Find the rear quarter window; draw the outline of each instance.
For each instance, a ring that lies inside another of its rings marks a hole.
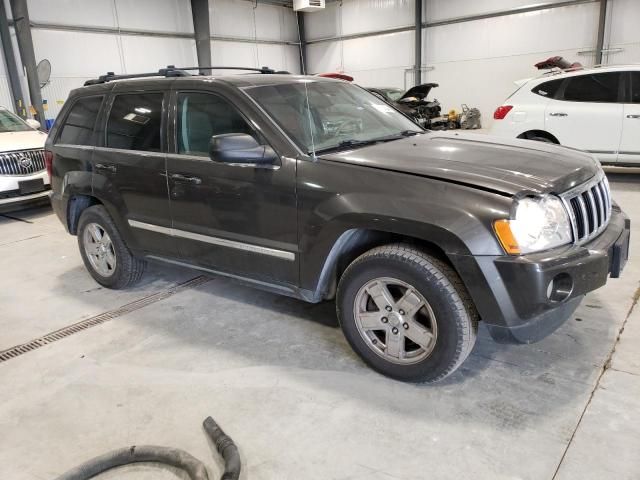
[[[542,83],[533,88],[531,91],[536,94],[548,98],[555,98],[556,95],[564,79],[557,79]]]
[[[76,145],[93,145],[93,133],[98,115],[104,96],[92,96],[78,99],[72,106],[61,128],[57,143]]]

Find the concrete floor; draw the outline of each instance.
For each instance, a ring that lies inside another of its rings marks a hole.
[[[640,306],[632,307],[639,294],[640,264],[640,176],[612,174],[614,196],[632,218],[632,257],[622,278],[589,295],[571,320],[552,336],[534,345],[508,346],[492,343],[483,327],[473,353],[460,370],[444,382],[429,387],[404,384],[381,377],[365,367],[351,351],[336,325],[333,304],[312,305],[244,287],[226,279],[214,278],[195,286],[171,290],[199,273],[153,265],[139,286],[119,293],[100,288],[84,270],[74,237],[68,236],[50,210],[37,210],[0,218],[0,351],[145,297],[150,299],[109,321],[0,364],[0,479],[51,479],[80,462],[111,449],[136,444],[179,446],[207,463],[212,478],[219,478],[222,464],[201,431],[201,420],[211,414],[239,444],[243,463],[243,479],[356,479],[379,480],[402,479],[640,479]],[[99,478],[181,478],[175,471],[135,466],[105,474]],[[173,293],[162,300],[152,296],[160,292]]]

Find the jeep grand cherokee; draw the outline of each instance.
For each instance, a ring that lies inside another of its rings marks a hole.
[[[313,303],[335,298],[340,324],[351,346],[371,367],[388,376],[407,381],[436,381],[454,372],[474,346],[479,320],[485,322],[494,339],[532,343],[553,331],[574,312],[584,295],[620,274],[628,252],[629,220],[612,200],[606,177],[594,156],[576,150],[521,140],[497,140],[489,136],[425,131],[377,97],[355,85],[323,78],[286,75],[248,74],[231,76],[194,76],[96,82],[72,92],[45,144],[52,176],[54,209],[70,234],[77,235],[80,252],[90,274],[103,286],[122,289],[139,279],[148,260],[168,262],[223,275]]]

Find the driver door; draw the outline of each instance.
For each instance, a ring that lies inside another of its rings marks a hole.
[[[174,144],[167,156],[167,174],[172,222],[172,234],[176,240],[181,259],[186,263],[249,278],[294,285],[298,282],[297,221],[295,181],[296,160],[279,158],[274,164],[260,165],[245,163],[240,159],[232,163],[222,163],[209,158],[209,143],[212,136],[231,133],[242,133],[251,135],[263,146],[267,141],[251,126],[243,114],[230,102],[216,93],[200,91],[176,91],[172,96],[174,118],[170,121],[175,131]]]

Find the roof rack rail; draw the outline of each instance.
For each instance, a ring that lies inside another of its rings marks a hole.
[[[132,74],[116,74],[113,72],[109,72],[94,79],[87,80],[84,84],[86,86],[106,83],[110,81],[128,79],[159,77],[180,77],[193,75],[188,71],[217,70],[236,70],[257,72],[262,74],[285,73],[289,72],[278,72],[266,66],[260,68],[244,67],[215,66],[209,67],[176,67],[173,65],[169,65],[165,68],[161,68],[156,72],[152,72]]]

